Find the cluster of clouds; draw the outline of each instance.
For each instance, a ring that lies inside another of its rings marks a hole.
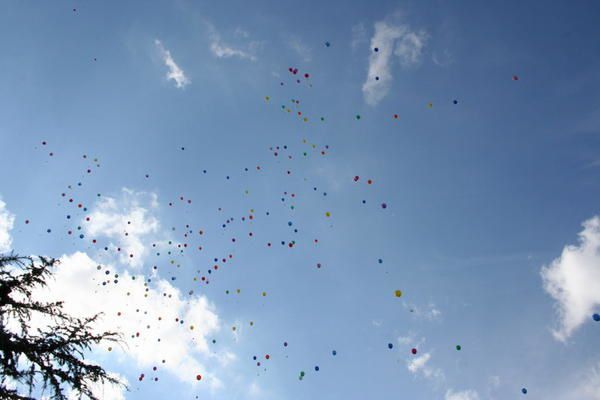
[[[155,273],[150,283],[141,273],[141,269],[150,251],[149,244],[161,236],[160,222],[156,216],[158,204],[155,193],[138,192],[124,188],[117,197],[108,196],[96,202],[89,213],[90,221],[80,221],[88,235],[110,240],[112,245],[121,247],[124,254],[99,263],[93,255],[79,251],[61,256],[48,285],[34,293],[35,298],[45,301],[63,301],[66,312],[79,318],[102,313],[94,328],[98,331],[112,331],[121,333],[122,344],[104,344],[94,350],[95,356],[111,357],[131,363],[147,373],[156,365],[161,372],[168,372],[177,379],[190,385],[198,385],[196,374],[202,375],[202,385],[214,391],[224,386],[216,371],[234,362],[237,358],[234,353],[226,349],[217,354],[209,350],[208,339],[220,331],[222,324],[215,307],[205,296],[185,293]],[[0,250],[10,251],[12,241],[10,235],[15,216],[9,212],[4,202],[0,201]],[[94,388],[101,398],[117,400],[126,398],[122,387],[97,384]],[[33,326],[43,329],[48,323],[42,318],[31,320]],[[78,393],[71,393],[72,398],[77,398]],[[130,253],[137,257],[128,258]]]

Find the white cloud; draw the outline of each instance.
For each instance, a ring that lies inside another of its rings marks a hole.
[[[413,304],[403,303],[404,307],[410,311],[415,317],[425,319],[431,321],[435,321],[441,319],[442,312],[438,309],[434,303],[430,303],[423,307],[418,306]]]
[[[428,34],[424,31],[411,31],[407,25],[403,24],[396,25],[383,21],[375,22],[375,33],[371,40],[371,51],[369,59],[369,67],[366,80],[362,88],[364,97],[367,104],[374,106],[380,102],[388,93],[393,79],[391,72],[391,67],[394,61],[392,55],[397,56],[401,65],[406,67],[418,64],[421,60],[422,52],[428,38]],[[373,51],[376,47],[379,51]]]
[[[463,391],[455,392],[451,390],[448,390],[445,395],[445,400],[479,400],[479,396],[477,392],[472,390],[467,390]]]
[[[221,37],[214,26],[207,22],[206,24],[209,32],[210,46],[211,52],[218,58],[228,58],[237,57],[241,59],[245,59],[256,62],[257,58],[254,54],[254,50],[259,46],[259,43],[254,41],[250,42],[247,51],[236,48],[226,44],[222,41]],[[234,34],[246,38],[250,35],[247,32],[237,28]]]
[[[95,204],[88,216],[91,220],[82,222],[86,235],[94,239],[105,237],[112,241],[111,245],[121,247],[120,261],[134,267],[141,267],[149,251],[145,241],[158,233],[160,226],[159,221],[151,212],[158,207],[157,196],[153,193],[137,192],[123,187],[121,198],[105,197]]]
[[[600,217],[596,216],[583,223],[583,230],[579,234],[579,245],[573,245],[565,246],[560,257],[556,258],[549,266],[542,266],[541,274],[545,291],[551,295],[556,301],[556,307],[559,319],[559,328],[553,331],[554,336],[557,340],[564,341],[579,327],[587,320],[591,318],[594,308],[600,305]]]
[[[307,63],[312,60],[312,49],[307,45],[298,37],[292,37],[288,42],[291,49],[299,55],[303,62]]]
[[[414,358],[408,362],[407,366],[409,371],[413,373],[415,373],[426,368],[426,365],[428,361],[429,361],[431,357],[431,353],[425,353],[420,356]]]
[[[598,365],[592,368],[583,378],[578,385],[576,389],[573,394],[575,399],[582,400],[600,400],[600,363]]]
[[[249,387],[248,389],[248,393],[249,397],[256,398],[260,397],[262,395],[262,391],[260,386],[259,386],[257,382],[252,382]]]
[[[0,253],[6,252],[11,250],[12,243],[12,239],[10,233],[14,225],[15,216],[6,208],[6,203],[0,199]]]
[[[409,359],[407,363],[407,367],[410,372],[414,374],[422,374],[425,378],[440,381],[444,379],[444,375],[443,371],[438,368],[433,367],[428,364],[431,358],[431,353],[425,353],[419,356]]]
[[[428,36],[425,31],[422,30],[418,32],[407,32],[398,40],[394,51],[394,55],[398,56],[402,65],[404,66],[408,66],[416,64],[420,62],[422,55],[422,51],[426,43]]]
[[[104,315],[95,327],[99,331],[120,331],[125,345],[104,344],[102,349],[97,349],[120,358],[132,360],[140,368],[139,373],[145,373],[147,377],[155,365],[159,371],[167,371],[182,381],[197,385],[196,374],[202,374],[202,382],[207,382],[210,388],[215,389],[222,386],[220,379],[205,367],[204,362],[215,357],[209,350],[207,337],[220,331],[220,321],[213,305],[203,296],[191,296],[186,299],[179,290],[164,279],[154,278],[151,283],[145,282],[144,275],[135,275],[111,265],[104,265],[98,270],[98,263],[82,252],[62,256],[48,288],[41,289],[36,295],[46,301],[63,300],[65,311],[74,316],[86,316],[103,311]],[[225,351],[224,358],[230,363],[236,356]],[[183,325],[175,319],[184,320]],[[107,352],[110,345],[113,353]]]
[[[183,88],[187,85],[191,83],[190,79],[186,76],[184,72],[175,62],[169,50],[165,48],[160,40],[156,39],[155,44],[159,51],[162,59],[168,69],[166,76],[167,80],[173,80],[177,88]]]
[[[92,382],[90,386],[92,393],[98,398],[105,400],[126,400],[125,394],[126,390],[123,386],[106,383],[103,385],[98,382]],[[71,389],[68,391],[67,398],[69,400],[80,400],[80,394],[76,391]],[[110,375],[126,385],[128,385],[127,379],[124,377],[117,374],[111,373]]]

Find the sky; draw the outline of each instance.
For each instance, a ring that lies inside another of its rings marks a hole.
[[[600,62],[600,5],[595,2],[300,1],[194,1],[100,2],[73,0],[48,2],[8,1],[0,3],[0,252],[51,256],[61,259],[50,286],[36,294],[43,300],[63,299],[67,310],[76,315],[104,312],[98,328],[122,332],[122,346],[100,345],[87,355],[127,383],[128,388],[96,387],[103,399],[351,399],[382,398],[463,400],[518,399],[599,400],[600,392],[600,324],[592,317],[600,311]]]

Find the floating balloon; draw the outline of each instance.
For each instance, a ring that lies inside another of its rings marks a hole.
[[[196,380],[199,381],[203,378],[202,377],[199,373],[197,376],[196,374]]]
[[[456,350],[459,351],[461,350],[461,345],[456,345]]]
[[[527,394],[528,390],[526,388],[522,388],[521,391],[523,394]]]
[[[337,351],[335,350],[333,350],[332,353],[333,356],[336,356],[337,355]]]
[[[411,351],[412,354],[415,355],[417,354],[417,350],[416,348],[412,348]]]
[[[395,297],[399,297],[398,298],[402,296],[402,291],[400,290],[395,290],[394,295],[395,293]]]
[[[391,349],[393,348],[393,344],[392,343],[388,343],[388,348]]]
[[[600,314],[596,313],[594,314],[593,315],[593,320],[597,322],[599,322],[600,320]]]
[[[519,79],[520,78],[516,75],[513,75],[512,78],[513,81],[518,81]]]

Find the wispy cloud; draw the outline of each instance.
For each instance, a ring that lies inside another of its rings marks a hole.
[[[302,61],[307,63],[312,60],[312,49],[307,45],[298,37],[293,37],[288,40],[288,44],[292,50],[298,54],[302,60]]]
[[[444,380],[445,376],[442,370],[438,368],[431,366],[429,362],[432,356],[430,352],[426,352],[416,357],[412,358],[407,361],[407,368],[411,373],[416,375],[420,374],[424,377],[438,382],[438,383]]]
[[[448,390],[445,395],[445,400],[479,400],[480,398],[477,392],[473,390],[468,390],[455,392],[452,390]]]
[[[579,234],[579,245],[573,245],[565,246],[560,257],[556,258],[549,266],[542,267],[541,274],[545,291],[555,299],[559,318],[559,327],[553,333],[556,340],[565,341],[579,327],[587,320],[591,320],[593,309],[600,304],[600,217],[596,216],[583,223],[583,230]]]
[[[435,304],[430,303],[423,307],[419,306],[413,304],[403,303],[404,308],[408,309],[412,312],[415,317],[422,318],[431,321],[439,320],[441,318],[442,312],[437,308]]]
[[[353,50],[354,50],[364,43],[368,43],[367,33],[364,25],[362,22],[357,24],[352,27],[352,35],[351,46]]]
[[[0,253],[6,252],[10,250],[12,245],[12,239],[10,233],[14,225],[15,216],[6,208],[6,203],[0,199]]]
[[[396,56],[401,66],[406,67],[417,65],[421,59],[423,50],[429,35],[423,30],[413,32],[407,24],[394,24],[383,21],[375,22],[375,31],[371,41],[371,53],[369,57],[369,66],[366,80],[362,87],[364,98],[368,105],[375,106],[388,94],[393,79],[391,70],[394,60],[393,56]]]
[[[240,48],[236,48],[225,43],[216,29],[211,23],[206,22],[209,31],[210,49],[213,55],[219,58],[231,58],[235,57],[252,61],[256,61],[258,59],[254,53],[260,42],[252,41],[247,45],[247,49],[243,50]],[[239,28],[237,28],[234,33],[237,37],[247,38],[249,37],[249,33]]]
[[[160,40],[156,39],[155,44],[160,54],[161,58],[167,67],[168,71],[166,75],[167,80],[173,80],[177,88],[183,88],[187,85],[191,83],[190,79],[186,76],[184,72],[175,62],[169,50],[165,48]]]

